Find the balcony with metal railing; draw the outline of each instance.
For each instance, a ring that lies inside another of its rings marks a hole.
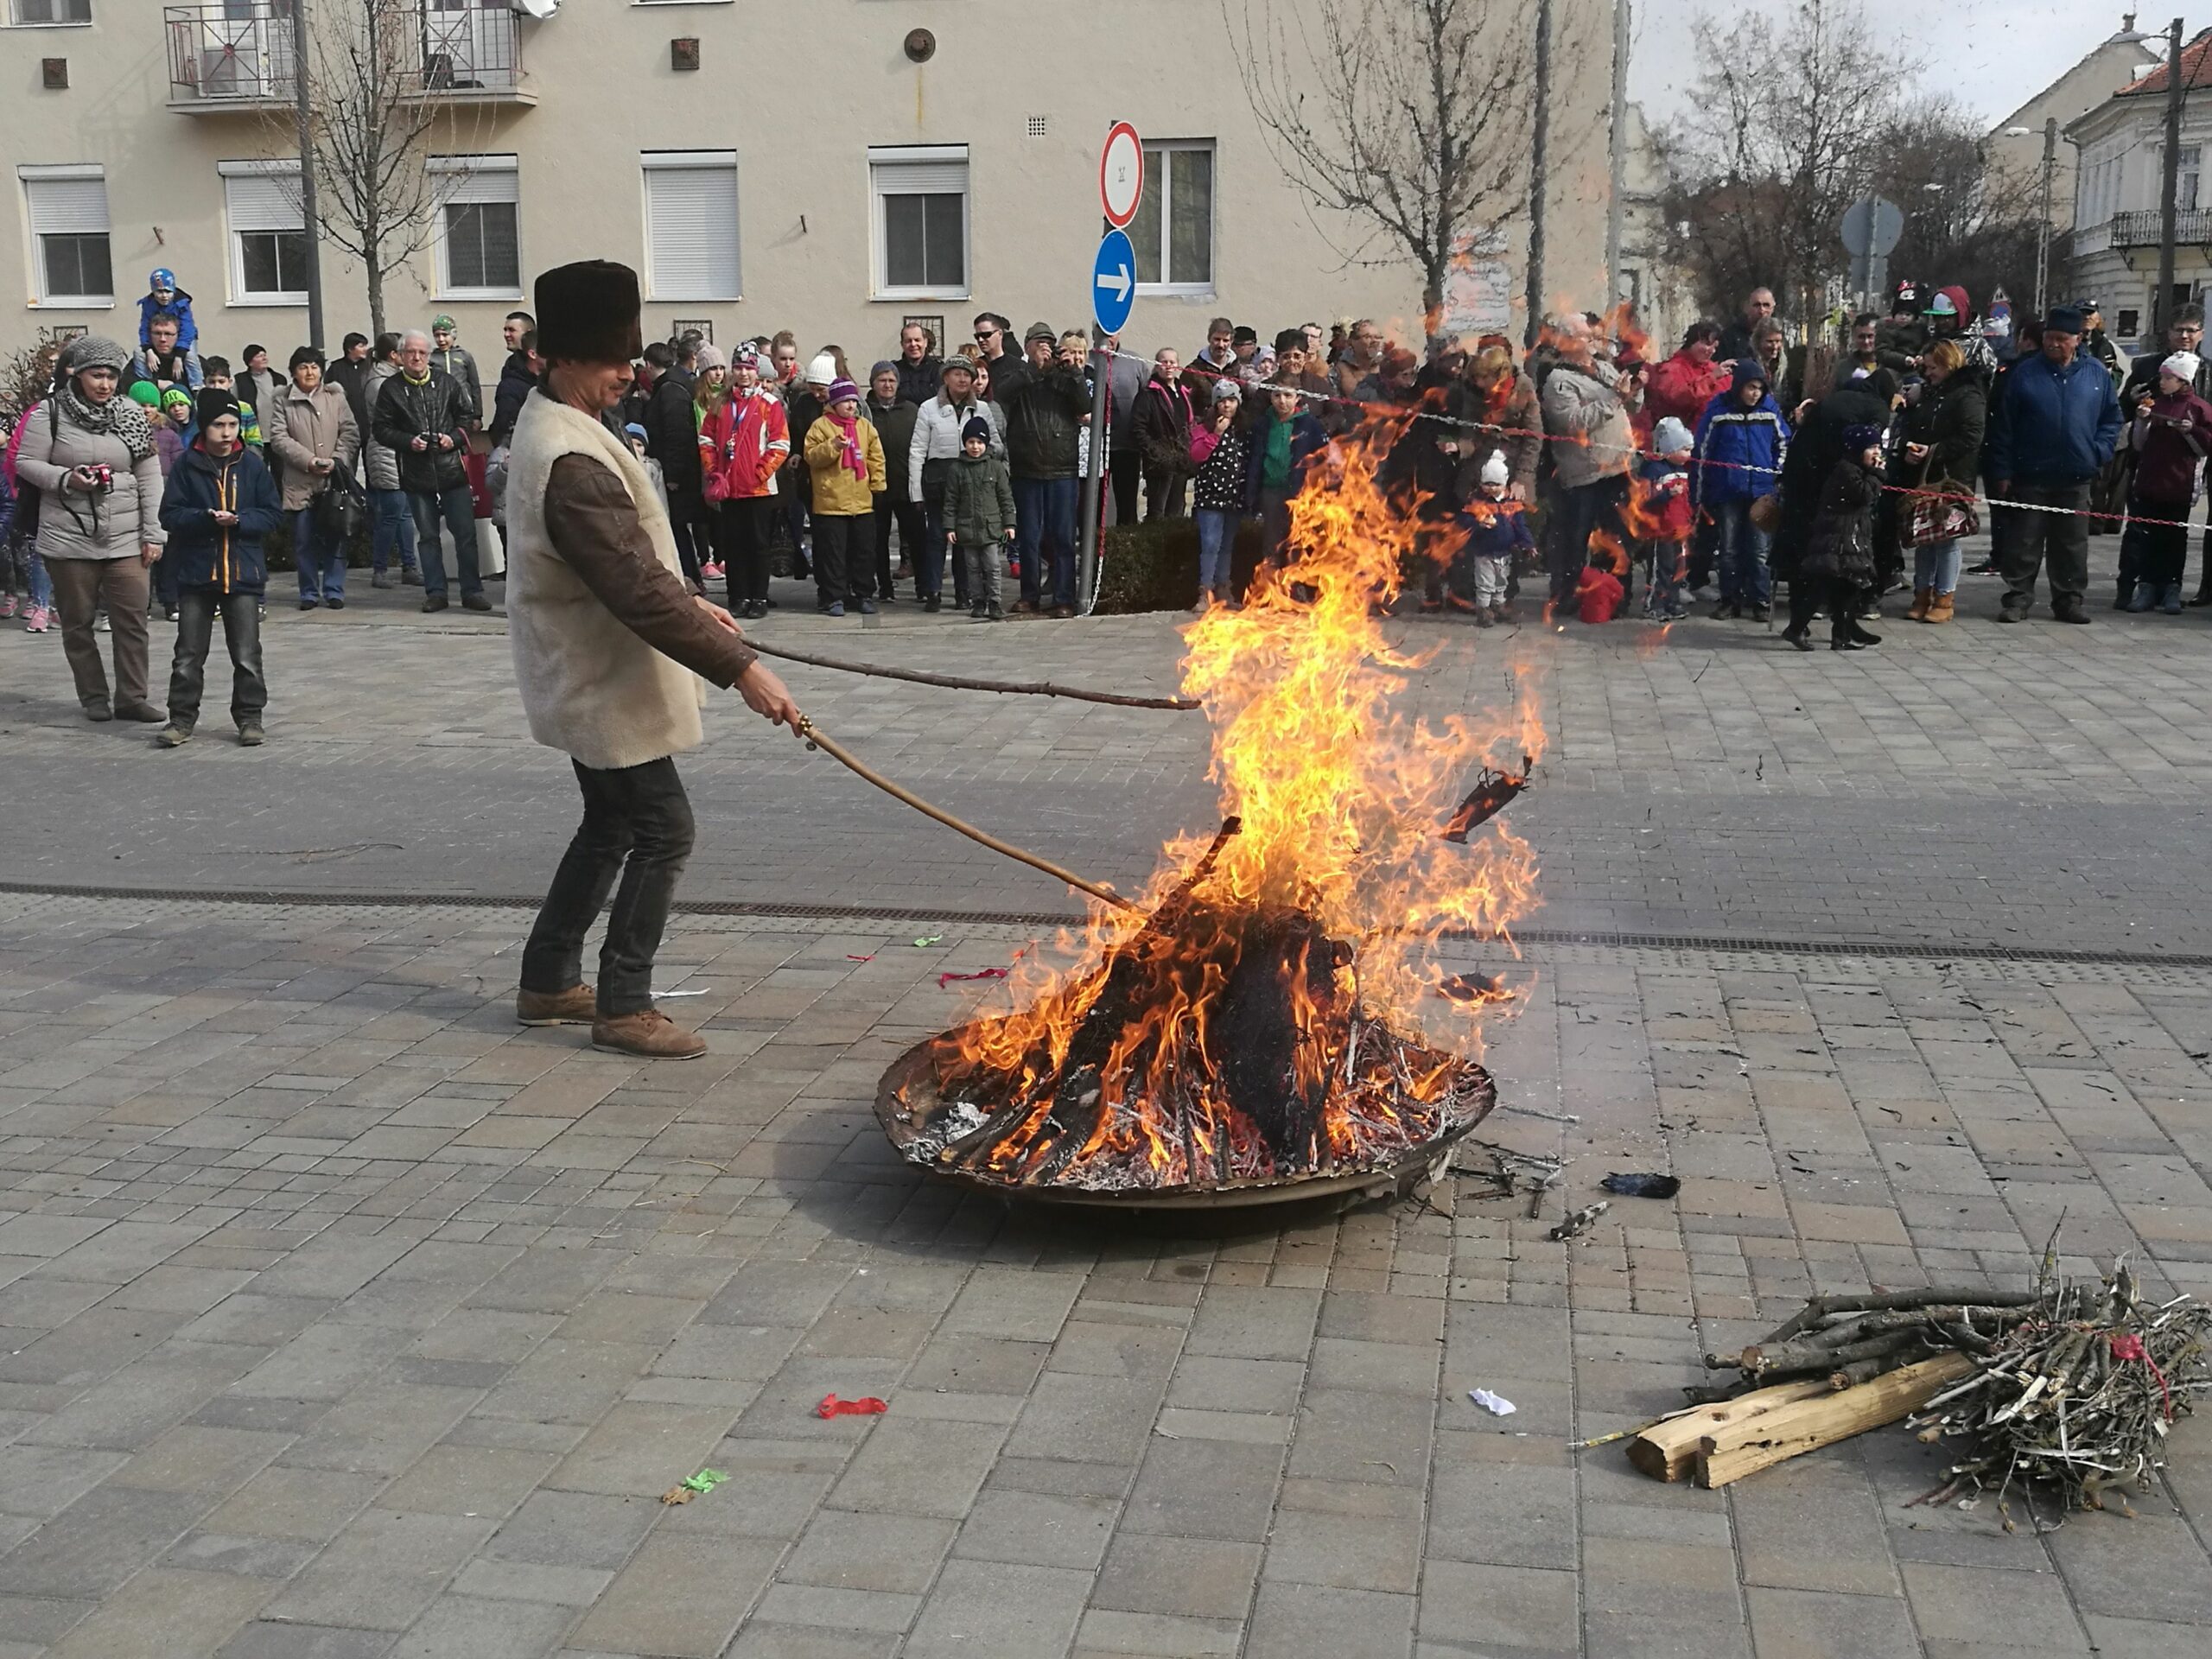
[[[346,74],[372,73],[394,99],[430,99],[454,104],[529,105],[537,99],[524,79],[518,19],[504,0],[310,0],[308,19],[310,60],[346,64]],[[290,107],[297,96],[298,55],[292,0],[200,0],[163,8],[172,108],[194,113],[255,112]]]
[[[2104,228],[2107,235],[2103,246],[2118,249],[2155,247],[2160,244],[2163,233],[2161,210],[2154,209],[2126,211],[2113,214]],[[2176,240],[2181,245],[2196,247],[2212,245],[2212,209],[2186,209],[2176,214]]]

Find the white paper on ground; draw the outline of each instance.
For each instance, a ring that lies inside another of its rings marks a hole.
[[[1493,1414],[1501,1416],[1513,1414],[1518,1409],[1513,1402],[1489,1390],[1478,1388],[1470,1390],[1470,1398],[1476,1404]]]

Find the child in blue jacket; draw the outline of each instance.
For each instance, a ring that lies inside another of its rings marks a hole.
[[[1730,388],[1714,397],[1700,416],[1694,436],[1695,467],[1691,476],[1694,512],[1714,521],[1718,536],[1720,601],[1713,614],[1716,619],[1746,616],[1764,622],[1770,614],[1771,581],[1768,565],[1769,537],[1751,518],[1753,502],[1777,493],[1791,435],[1788,421],[1771,396],[1764,367],[1753,357],[1736,363]]]
[[[197,330],[193,311],[193,296],[178,287],[174,272],[166,268],[156,268],[149,274],[149,292],[139,300],[140,320],[139,341],[142,349],[151,346],[150,327],[156,318],[166,316],[177,321],[178,329],[177,348],[188,354],[196,351]]]
[[[1478,627],[1514,620],[1506,602],[1507,586],[1516,552],[1534,553],[1534,543],[1522,505],[1506,498],[1510,468],[1502,452],[1493,452],[1479,470],[1478,493],[1457,517],[1464,538],[1464,551],[1450,573],[1450,597],[1456,608],[1470,607],[1465,589],[1471,577],[1471,605]]]
[[[154,741],[160,748],[176,749],[189,741],[198,718],[214,619],[219,611],[234,672],[232,712],[241,745],[256,747],[264,741],[261,715],[267,699],[259,635],[260,601],[267,582],[263,537],[283,521],[279,496],[267,466],[242,441],[241,408],[233,393],[210,388],[200,392],[196,406],[198,436],[166,481],[159,517],[168,535],[162,562],[175,561],[174,578],[178,606],[178,632],[168,701],[168,723]]]

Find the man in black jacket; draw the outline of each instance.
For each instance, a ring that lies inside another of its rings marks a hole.
[[[929,333],[921,324],[909,322],[900,331],[900,355],[896,363],[899,400],[918,407],[937,395],[941,386],[942,359],[933,352]]]
[[[686,337],[673,343],[673,362],[657,377],[641,422],[647,430],[647,453],[661,465],[679,559],[686,579],[696,588],[701,585],[701,567],[711,554],[696,417],[695,412],[696,343]]]
[[[341,358],[331,365],[324,378],[340,386],[346,395],[359,429],[365,434],[369,429],[372,412],[366,404],[366,385],[369,373],[374,365],[367,337],[355,331],[344,336]]]
[[[397,462],[401,486],[409,496],[416,531],[418,556],[426,594],[420,607],[426,613],[448,609],[445,569],[439,534],[441,519],[454,536],[464,608],[477,612],[493,608],[482,590],[472,496],[467,480],[467,426],[474,412],[466,388],[430,363],[430,338],[419,330],[405,333],[400,346],[400,373],[386,381],[372,418],[374,440],[393,452]]]
[[[520,337],[519,346],[506,359],[494,394],[494,414],[488,435],[495,448],[505,448],[526,397],[538,383],[540,367],[536,352],[536,331],[527,329]]]
[[[1051,543],[1052,614],[1071,616],[1076,602],[1076,531],[1079,495],[1078,460],[1081,429],[1090,410],[1090,391],[1083,370],[1088,357],[1088,341],[1080,333],[1071,333],[1057,345],[1048,328],[1039,323],[1026,340],[1028,375],[1001,404],[1006,417],[1007,443],[1016,507],[1021,608],[1035,612],[1045,608],[1044,569],[1046,544]]]

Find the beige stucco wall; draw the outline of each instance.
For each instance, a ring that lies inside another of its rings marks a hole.
[[[518,154],[524,273],[588,255],[644,265],[640,150],[699,148],[739,152],[743,302],[648,304],[648,338],[678,318],[712,317],[720,340],[790,327],[807,344],[835,339],[861,361],[890,351],[903,313],[944,313],[957,340],[979,308],[1063,325],[1087,320],[1089,264],[1097,235],[1096,145],[1112,118],[1131,119],[1147,137],[1217,140],[1215,291],[1211,296],[1140,299],[1128,339],[1192,349],[1217,310],[1266,328],[1360,313],[1418,325],[1419,282],[1410,268],[1343,268],[1266,152],[1240,82],[1218,0],[817,0],[783,5],[570,0],[551,21],[521,22],[525,80],[538,103],[458,118],[454,149]],[[146,270],[166,264],[194,294],[205,348],[234,355],[249,339],[282,351],[305,336],[305,308],[229,304],[220,162],[271,155],[279,143],[256,117],[171,110],[160,0],[96,0],[90,28],[0,29],[0,152],[11,162],[101,162],[105,169],[117,299],[113,311],[36,308],[21,186],[0,224],[0,348],[14,349],[54,324],[131,332]],[[868,146],[964,143],[970,155],[972,297],[963,302],[871,301]],[[1609,9],[1596,3],[1559,5],[1548,291],[1559,301],[1595,306],[1602,297]],[[480,353],[493,350],[507,302],[442,301],[429,294],[428,255],[397,279],[387,321],[400,327],[449,309]],[[326,245],[324,282],[330,336],[368,325],[361,273]],[[925,66],[908,62],[900,42],[917,26],[934,30],[939,48]],[[701,41],[702,70],[671,71],[669,42],[680,35]],[[40,90],[40,58],[68,58],[70,89]],[[1506,231],[1517,294],[1528,229],[1517,219]],[[1029,115],[1049,117],[1047,137],[1025,136]]]
[[[1986,145],[1990,159],[2006,172],[2022,179],[2040,181],[2045,122],[2055,118],[2061,132],[2053,168],[2051,222],[2061,228],[2072,224],[2076,177],[2075,152],[2063,135],[2066,127],[2134,79],[2139,68],[2164,56],[2164,42],[2116,44],[2107,41],[2089,53],[2063,75],[1993,127]],[[2023,136],[2007,137],[2006,129],[2018,126],[2030,130]]]

